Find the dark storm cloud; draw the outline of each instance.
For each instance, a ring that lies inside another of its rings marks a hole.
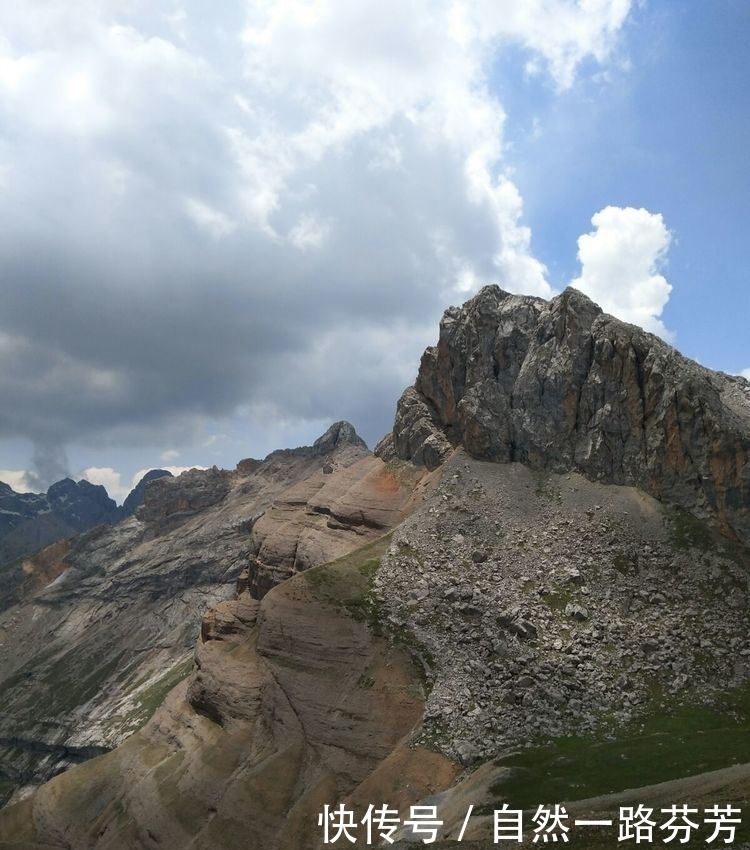
[[[26,487],[32,491],[42,492],[47,490],[51,484],[71,475],[67,456],[63,448],[58,444],[35,443],[32,460],[32,470],[26,473],[24,483]]]
[[[293,19],[268,17],[266,36],[239,32],[239,14],[204,20],[188,7],[163,16],[140,4],[81,4],[66,11],[52,2],[0,15],[7,42],[0,42],[0,265],[1,437],[27,437],[40,447],[37,468],[42,479],[67,442],[147,441],[168,433],[188,440],[192,423],[260,408],[282,417],[355,418],[371,440],[385,430],[404,382],[412,379],[422,347],[436,336],[436,321],[448,301],[462,300],[458,279],[493,279],[511,269],[509,285],[543,292],[546,285],[528,249],[528,233],[519,227],[520,199],[511,184],[497,180],[503,111],[478,81],[480,49],[446,39],[445,27],[433,21],[434,51],[421,47],[422,26],[399,30],[403,51],[390,59],[391,23],[379,27],[367,54],[344,46],[334,25],[302,44]],[[359,11],[363,27],[375,12],[365,4]],[[423,22],[431,20],[426,7],[413,13]]]

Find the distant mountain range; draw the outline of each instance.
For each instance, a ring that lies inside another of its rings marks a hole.
[[[46,493],[17,493],[6,483],[0,482],[0,569],[62,538],[69,537],[103,524],[113,524],[132,514],[142,502],[145,485],[153,479],[172,475],[167,470],[150,470],[138,483],[120,508],[109,496],[105,487],[83,480],[76,482],[68,477],[50,486]]]

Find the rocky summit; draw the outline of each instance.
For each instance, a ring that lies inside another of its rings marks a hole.
[[[438,846],[487,847],[495,838],[493,812],[505,804],[530,816],[540,804],[562,803],[572,815],[617,819],[620,806],[731,805],[750,808],[750,463],[750,383],[705,369],[649,334],[608,316],[574,289],[548,301],[508,294],[493,285],[443,316],[438,344],[425,352],[415,384],[399,400],[394,427],[371,454],[349,423],[336,423],[312,445],[239,461],[235,470],[198,470],[145,483],[135,515],[28,555],[26,570],[36,581],[0,615],[0,788],[9,802],[0,812],[0,849],[11,850],[245,850],[256,847],[323,848],[322,812],[342,805],[359,825],[371,804],[395,809],[395,846],[423,845],[405,821],[414,805],[436,806]],[[618,833],[572,833],[577,846],[609,846]],[[750,828],[740,825],[736,846],[747,846]]]
[[[109,496],[104,486],[92,484],[84,479],[76,482],[69,478],[62,479],[49,487],[46,493],[17,493],[7,484],[0,482],[0,609],[24,597],[30,589],[38,588],[45,578],[51,580],[57,576],[37,568],[42,564],[51,565],[50,557],[35,561],[27,558],[54,543],[60,544],[49,551],[61,552],[65,547],[65,541],[100,525],[111,525],[133,514],[143,500],[145,487],[148,482],[172,474],[165,470],[151,470],[142,477],[119,508]]]
[[[606,314],[584,295],[571,287],[550,301],[508,293],[489,285],[461,308],[449,308],[441,319],[439,342],[424,353],[415,385],[405,391],[398,404],[394,430],[375,451],[384,458],[395,456],[434,468],[459,444],[475,458],[501,462],[520,462],[534,468],[560,472],[574,470],[597,482],[631,485],[716,523],[723,531],[748,543],[750,536],[750,384],[741,377],[716,373],[689,360],[658,338]]]

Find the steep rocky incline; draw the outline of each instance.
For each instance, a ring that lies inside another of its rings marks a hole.
[[[174,690],[149,724],[113,752],[71,769],[40,788],[30,799],[0,813],[0,838],[15,839],[7,847],[88,848],[99,850],[139,850],[158,846],[167,850],[246,850],[250,847],[314,848],[321,842],[316,817],[323,806],[344,799],[363,812],[373,794],[407,806],[452,782],[458,769],[448,759],[426,749],[409,750],[405,743],[422,715],[423,694],[417,670],[405,654],[370,633],[365,623],[351,617],[348,609],[361,603],[367,584],[367,559],[383,551],[382,541],[354,560],[296,576],[266,595],[260,603],[245,593],[237,601],[221,603],[204,621],[194,676]]]
[[[388,803],[404,818],[412,804],[438,804],[442,837],[457,838],[469,803],[476,807],[468,833],[485,847],[494,833],[486,809],[503,804],[506,783],[514,774],[502,760],[531,742],[572,735],[639,736],[643,719],[656,710],[669,715],[682,700],[712,700],[718,691],[745,685],[750,674],[747,603],[750,550],[708,531],[702,523],[632,488],[591,482],[576,473],[559,475],[514,464],[481,463],[458,451],[430,479],[441,479],[397,530],[334,562],[294,575],[257,600],[246,591],[215,606],[203,619],[192,675],[172,692],[150,723],[112,752],[66,771],[16,806],[0,812],[0,833],[14,839],[7,848],[75,847],[81,850],[143,850],[150,847],[237,850],[252,846],[277,846],[295,850],[323,846],[316,818],[326,803],[350,807],[359,820],[370,804]],[[717,801],[733,794],[731,770],[711,791]],[[647,758],[644,785],[655,761]]]
[[[519,742],[626,727],[654,707],[651,698],[711,700],[717,693],[741,686],[750,679],[750,549],[711,532],[685,512],[664,505],[634,488],[590,482],[578,473],[557,474],[531,470],[522,465],[479,462],[458,451],[444,464],[442,480],[432,499],[397,529],[374,585],[392,628],[406,631],[429,663],[432,681],[422,740],[437,741],[443,751],[467,764],[511,748]]]
[[[397,476],[369,453],[351,427],[337,423],[314,447],[274,452],[264,461],[242,461],[236,471],[194,470],[175,478],[163,477],[150,483],[138,514],[112,527],[102,527],[25,560],[29,598],[0,614],[0,776],[9,788],[43,780],[71,763],[112,747],[144,723],[169,689],[189,672],[202,612],[249,583],[267,590],[278,578],[353,550],[401,521],[409,510],[420,471],[412,468]]]
[[[375,450],[385,458],[396,456],[435,468],[457,444],[479,459],[522,463],[559,472],[575,469],[595,481],[630,485],[689,510],[697,516],[713,518],[725,533],[750,542],[750,384],[745,379],[708,370],[689,360],[656,337],[605,314],[583,294],[571,288],[550,301],[511,294],[488,285],[462,307],[449,307],[442,319],[438,344],[424,353],[415,385],[405,391],[399,402],[393,431]]]
[[[358,820],[371,803],[395,806],[403,817],[413,803],[440,805],[440,838],[456,839],[469,803],[476,807],[466,833],[481,848],[493,839],[492,808],[509,801],[520,806],[578,800],[580,811],[610,811],[610,793],[653,784],[619,800],[682,799],[674,780],[715,771],[689,784],[690,792],[736,803],[750,796],[749,770],[729,766],[738,759],[750,762],[750,621],[750,383],[702,368],[651,335],[611,318],[573,289],[548,302],[487,287],[465,305],[445,312],[438,345],[424,354],[417,381],[399,401],[394,429],[371,457],[347,425],[338,422],[314,446],[241,462],[233,473],[212,470],[151,483],[136,517],[28,565],[31,600],[0,617],[19,659],[0,654],[0,737],[7,712],[28,743],[7,740],[0,764],[38,776],[128,738],[112,751],[70,768],[0,813],[0,846],[9,850],[152,850],[233,850],[265,846],[299,850],[323,846],[316,818],[325,804],[352,806]],[[30,743],[64,752],[29,762]],[[403,847],[421,840],[404,827],[396,836]],[[62,567],[65,572],[41,591],[33,591]]]

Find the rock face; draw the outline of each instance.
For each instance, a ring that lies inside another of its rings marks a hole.
[[[333,806],[343,799],[362,816],[373,799],[387,799],[407,806],[450,783],[457,769],[446,757],[404,744],[422,715],[423,697],[414,665],[404,653],[371,634],[366,624],[351,617],[347,610],[366,586],[355,562],[331,574],[297,576],[266,595],[260,604],[245,594],[235,601],[223,603],[204,621],[193,676],[174,690],[152,721],[114,751],[68,771],[41,787],[33,797],[0,813],[0,839],[12,840],[8,847],[76,848],[80,850],[141,850],[157,846],[169,850],[245,850],[249,847],[317,848],[321,842],[316,817],[326,803]]]
[[[713,372],[691,361],[654,336],[607,315],[584,295],[570,288],[551,301],[511,294],[489,285],[460,308],[450,307],[442,318],[438,345],[425,350],[415,385],[406,390],[399,402],[393,431],[375,450],[382,457],[396,456],[435,468],[460,444],[475,458],[504,462],[516,461],[557,472],[575,469],[595,481],[636,486],[659,499],[670,501],[701,517],[712,517],[727,534],[750,541],[750,384],[742,378]]]
[[[254,524],[252,531],[253,554],[241,579],[256,598],[262,598],[272,587],[297,573],[341,555],[377,538],[396,525],[409,513],[420,496],[421,471],[410,465],[391,471],[379,459],[368,456],[350,465],[327,470],[333,464],[330,460],[323,465],[322,474],[308,477],[285,490]]]
[[[338,423],[313,446],[271,453],[264,461],[242,461],[236,470],[192,470],[177,477],[163,476],[146,484],[143,503],[134,515],[113,526],[101,526],[20,561],[21,580],[0,619],[0,789],[35,784],[74,763],[118,744],[146,721],[168,690],[188,674],[203,612],[249,587],[259,597],[283,578],[361,547],[401,521],[408,512],[423,471],[406,464],[393,472],[371,455],[349,424]]]
[[[151,481],[171,474],[164,470],[152,470],[143,477],[119,508],[107,494],[106,489],[83,480],[76,483],[70,479],[65,479],[51,486],[46,494],[19,494],[0,481],[0,611],[25,600],[31,592],[39,591],[66,570],[61,558],[69,552],[74,536],[102,524],[111,525],[133,514],[135,508],[142,503],[146,486]]]
[[[679,735],[643,735],[649,718],[672,722],[680,705],[712,704],[729,728],[746,709],[750,669],[748,479],[750,384],[705,370],[648,334],[613,319],[573,289],[548,302],[487,288],[461,308],[445,312],[438,346],[425,352],[416,384],[402,395],[393,431],[371,456],[349,425],[337,422],[314,445],[241,461],[233,472],[212,469],[149,482],[135,517],[26,559],[26,595],[0,616],[0,687],[0,787],[37,781],[85,758],[0,812],[0,846],[13,850],[184,850],[239,850],[251,846],[305,850],[323,845],[317,817],[325,805],[352,807],[357,822],[370,804],[394,806],[402,819],[412,804],[440,805],[441,839],[458,839],[471,803],[467,847],[487,847],[494,834],[491,811],[503,803],[512,778],[536,783],[579,760],[543,754],[541,774],[507,762],[541,740],[585,736],[598,751],[606,738],[640,745],[607,765],[629,761],[620,782],[651,783],[662,738],[680,747],[679,770],[705,772],[706,749]],[[736,764],[721,783],[723,803],[746,800],[750,785],[736,785]],[[395,846],[411,846],[421,838],[404,827]],[[572,778],[557,799],[578,795],[581,783]],[[743,750],[716,753],[723,768]],[[582,812],[610,811],[579,797]],[[683,800],[673,785],[669,789],[661,804]]]
[[[94,485],[85,480],[76,482],[68,478],[51,485],[46,494],[17,493],[5,483],[0,482],[0,572],[0,610],[15,599],[14,592],[23,579],[20,562],[9,570],[2,570],[25,556],[30,555],[57,541],[74,536],[102,524],[113,524],[131,515],[143,501],[145,489],[149,482],[172,474],[165,470],[152,470],[145,474],[119,508],[102,485]]]
[[[110,522],[118,517],[117,505],[108,495],[106,489],[101,485],[94,485],[84,479],[74,483],[73,479],[66,478],[50,486],[46,495],[50,510],[61,517],[77,532],[83,531],[102,523]]]
[[[172,477],[172,473],[166,470],[160,469],[153,469],[145,474],[131,491],[123,503],[121,511],[123,516],[130,516],[134,514],[136,510],[144,501],[146,486],[152,481],[167,477]]]
[[[575,473],[559,475],[521,465],[478,462],[459,450],[432,477],[442,479],[398,528],[337,560],[291,576],[257,600],[245,591],[212,607],[203,617],[190,675],[169,694],[150,722],[113,751],[63,772],[18,804],[0,811],[0,834],[9,837],[8,849],[163,850],[234,850],[266,846],[301,850],[323,846],[316,818],[326,804],[352,809],[358,822],[370,804],[388,803],[405,819],[411,805],[437,805],[444,824],[440,837],[456,840],[470,802],[476,809],[469,828],[477,849],[491,843],[494,823],[486,811],[501,804],[494,790],[509,771],[495,760],[535,739],[601,731],[599,724],[637,736],[641,718],[654,710],[653,692],[669,707],[697,695],[705,700],[750,678],[748,615],[750,549],[706,530],[702,523],[631,488],[594,483]]]
[[[345,421],[337,421],[324,434],[315,441],[312,448],[314,453],[319,456],[324,456],[330,454],[336,450],[341,450],[348,447],[354,450],[360,450],[369,451],[365,442],[359,436],[352,425]]]

